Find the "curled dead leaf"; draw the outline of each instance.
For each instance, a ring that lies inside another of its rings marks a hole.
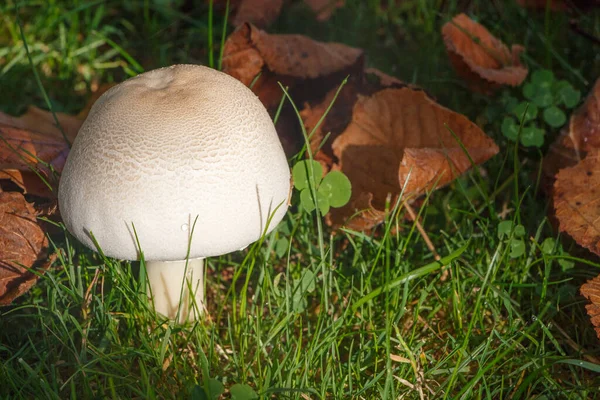
[[[554,194],[553,198],[556,218],[558,219],[560,231],[568,233],[577,243],[600,256],[600,203],[597,199],[600,199],[600,149],[592,149],[584,159],[574,166],[560,170],[556,177],[556,181],[554,185]]]
[[[463,116],[437,104],[423,91],[406,87],[380,90],[371,96],[359,96],[352,112],[352,119],[344,131],[331,144],[337,163],[332,167],[344,172],[352,182],[352,197],[348,206],[332,210],[328,221],[334,225],[343,225],[363,230],[366,225],[363,217],[358,225],[353,224],[353,219],[365,212],[375,213],[379,219],[369,217],[372,226],[382,221],[391,196],[392,203],[403,189],[405,199],[411,199],[449,183],[472,166],[471,159],[474,164],[483,163],[498,152],[496,144],[473,123]],[[461,146],[461,142],[468,153]]]
[[[591,304],[587,304],[585,307],[592,323],[595,328],[596,334],[600,340],[600,274],[594,278],[588,281],[582,285],[580,291],[583,296],[591,302]]]
[[[584,104],[580,107],[572,114],[569,126],[569,139],[571,143],[571,147],[577,151],[588,151],[592,148],[600,148],[600,78],[595,83]]]
[[[29,130],[4,125],[0,125],[0,136],[4,145],[0,154],[0,168],[14,168],[22,170],[26,170],[40,160],[45,163],[53,165],[57,170],[62,170],[68,151],[68,147],[64,140],[53,137],[49,137],[45,134]]]
[[[53,114],[34,106],[30,106],[22,116],[14,117],[0,112],[0,124],[6,125],[18,128],[35,131],[42,134],[47,137],[64,140],[61,130],[56,126]],[[85,118],[85,115],[77,116],[61,113],[55,113],[61,127],[69,141],[72,142]]]
[[[52,169],[58,172],[62,170],[69,151],[69,147],[62,137],[58,136],[0,124],[0,179],[9,179],[22,188],[25,192],[44,197],[53,197],[52,185],[56,183],[53,179]]]
[[[501,85],[518,86],[524,81],[528,73],[527,68],[521,64],[519,57],[524,48],[518,45],[513,45],[510,51],[506,45],[496,38],[483,26],[462,13],[456,16],[442,27],[442,34],[450,59],[458,74],[469,83],[473,90],[487,92]]]
[[[54,118],[51,112],[31,106],[26,113],[19,117],[14,117],[0,112],[0,180],[10,180],[26,193],[44,197],[51,198],[55,196],[52,189],[56,184],[52,171],[60,172],[65,163],[69,148],[60,129],[56,126]],[[83,110],[77,116],[61,113],[55,113],[58,121],[69,142],[72,142],[95,101],[114,84],[104,84],[98,86],[92,94]]]
[[[310,145],[315,159],[321,163],[325,172],[331,168],[334,162],[334,157],[331,145],[332,141],[340,134],[342,133],[350,121],[353,107],[357,99],[358,94],[355,82],[349,82],[341,89],[335,102],[322,122],[321,119],[333,101],[338,90],[338,88],[331,89],[322,101],[315,105],[306,103],[303,109],[300,113],[307,131],[310,135]]]
[[[370,81],[372,89],[377,90],[384,88],[407,86],[407,84],[395,77],[389,75],[375,68],[368,68],[364,70],[367,81]],[[376,82],[372,82],[372,80],[376,80]]]
[[[341,82],[347,75],[361,73],[364,65],[363,51],[338,43],[322,43],[301,35],[271,35],[249,24],[243,24],[229,36],[225,44],[222,66],[224,71],[248,86],[253,82],[252,90],[256,93],[267,108],[272,108],[280,102],[283,94],[277,82],[289,87],[293,98],[299,104],[307,100],[323,97],[331,86],[331,82]]]
[[[352,111],[359,95],[371,95],[385,88],[399,88],[408,86],[398,79],[373,68],[367,68],[363,74],[351,78],[340,91],[337,98],[338,87],[331,89],[326,95],[323,100],[315,104],[306,103],[303,109],[300,113],[307,131],[311,134],[310,139],[311,146],[315,159],[321,163],[327,172],[332,166],[335,158],[330,144],[341,134],[352,119]],[[330,109],[323,121],[319,124],[328,107]]]
[[[44,273],[50,266],[54,258],[47,258],[48,241],[42,229],[38,224],[33,206],[26,201],[22,194],[14,192],[0,192],[0,305],[8,305],[17,297],[29,290],[39,278],[37,274],[26,269],[32,268],[39,273]]]
[[[373,193],[359,192],[355,194],[353,189],[352,198],[348,204],[341,208],[337,209],[331,209],[326,216],[326,221],[329,226],[343,226],[358,231],[365,231],[370,229],[384,221],[387,215],[392,210],[379,209],[373,205]],[[391,195],[390,200],[391,203]]]
[[[0,170],[0,181],[4,180],[7,183],[8,191],[10,191],[10,182],[23,191],[24,194],[29,194],[50,199],[55,198],[55,194],[54,190],[56,186],[55,179],[48,176],[48,174],[41,171],[21,171],[14,169]],[[0,182],[0,188],[4,185]]]
[[[584,158],[589,151],[596,148],[600,148],[600,79],[598,79],[585,101],[571,116],[568,125],[562,130],[560,135],[550,147],[547,155],[544,159],[543,165],[543,169],[546,180],[550,182],[550,186],[554,182],[554,178],[560,169],[575,165]]]

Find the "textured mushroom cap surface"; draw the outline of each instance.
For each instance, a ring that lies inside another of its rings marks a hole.
[[[274,228],[286,212],[290,185],[290,173],[286,158],[271,119],[261,102],[246,86],[228,75],[206,67],[191,65],[177,65],[141,74],[110,89],[95,103],[74,142],[62,174],[59,189],[59,205],[63,219],[69,231],[89,248],[96,249],[91,237],[95,238],[105,254],[115,258],[135,260],[140,257],[133,226],[146,260],[182,260],[189,253],[190,258],[210,257],[241,249],[260,238],[271,215],[268,231]]]

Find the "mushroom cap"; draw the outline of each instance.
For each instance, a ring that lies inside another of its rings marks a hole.
[[[60,211],[67,229],[86,246],[95,249],[92,234],[106,256],[132,260],[138,259],[141,249],[146,260],[168,261],[185,259],[198,258],[220,255],[244,248],[274,228],[286,213],[290,186],[290,174],[287,160],[269,114],[254,93],[241,83],[228,75],[206,67],[194,65],[176,65],[143,73],[112,88],[97,100],[76,137],[62,173],[58,196]]]

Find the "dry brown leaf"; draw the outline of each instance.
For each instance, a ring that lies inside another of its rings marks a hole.
[[[368,80],[370,76],[371,76],[378,80],[375,83],[377,89],[393,87],[406,86],[406,84],[397,78],[389,75],[375,68],[365,68],[365,74]]]
[[[293,108],[288,106],[289,107],[283,107],[275,125],[275,127],[277,132],[285,154],[290,158],[297,154],[301,151],[304,145],[304,138],[302,133],[301,126],[298,122],[298,119]]]
[[[19,117],[14,117],[0,112],[0,180],[9,180],[21,188],[26,193],[49,198],[56,196],[47,183],[56,186],[50,170],[43,163],[51,164],[53,169],[60,173],[64,164],[69,149],[60,129],[56,127],[54,118],[50,112],[31,106],[26,113]],[[114,84],[104,84],[98,86],[91,96],[83,110],[75,116],[62,113],[56,113],[57,118],[68,140],[72,142],[95,101]]]
[[[53,134],[42,133],[0,124],[0,179],[9,179],[22,188],[25,192],[44,197],[54,197],[53,191],[44,183],[44,179],[51,187],[54,183],[52,171],[43,164],[48,164],[59,173],[62,169],[70,149],[64,139]]]
[[[486,92],[501,85],[517,86],[524,81],[528,73],[527,68],[520,63],[519,55],[525,49],[521,46],[515,45],[509,50],[507,46],[494,36],[483,26],[461,13],[456,16],[442,27],[442,34],[450,59],[458,74],[469,83],[473,90]]]
[[[303,0],[311,9],[316,15],[316,19],[320,21],[324,21],[328,20],[336,9],[344,6],[345,2],[344,0]]]
[[[293,98],[298,103],[323,97],[331,87],[331,82],[340,83],[348,74],[362,73],[364,61],[363,51],[338,43],[322,43],[301,35],[271,35],[249,24],[243,24],[229,36],[225,44],[223,59],[223,71],[236,78],[248,86],[260,75],[252,88],[267,108],[272,108],[280,102],[283,94],[277,82],[289,87]]]
[[[315,105],[306,102],[304,109],[300,113],[308,133],[312,133],[310,140],[315,159],[322,163],[325,171],[329,170],[335,161],[331,144],[338,135],[342,133],[351,120],[353,107],[357,100],[359,95],[371,95],[380,90],[393,87],[398,88],[407,86],[402,81],[373,68],[367,68],[362,75],[350,79],[346,85],[342,88],[321,125],[317,125],[333,101],[338,91],[337,87],[330,90],[322,101]],[[326,134],[329,134],[327,141],[323,144]]]
[[[35,131],[44,134],[44,136],[62,140],[65,141],[60,129],[56,127],[55,120],[51,113],[34,106],[30,106],[25,114],[18,117],[14,117],[0,112],[0,124],[6,125],[18,128]],[[72,142],[85,118],[85,116],[75,116],[62,113],[56,113],[57,118],[67,138]]]
[[[598,79],[582,106],[577,109],[571,116],[569,126],[569,139],[571,143],[571,147],[578,152],[584,151],[588,151],[592,148],[600,148],[600,79]]]
[[[49,199],[53,199],[57,196],[54,191],[56,184],[53,179],[48,176],[48,173],[37,171],[21,171],[14,169],[8,169],[4,170],[0,170],[0,181],[7,181],[5,187],[9,187],[7,191],[11,191],[10,187],[10,183],[14,184],[17,187],[25,194],[29,194]],[[0,182],[0,189],[4,183]]]
[[[16,117],[0,112],[0,125],[7,125],[15,128],[19,128],[32,131],[43,134],[45,137],[59,139],[64,141],[64,137],[60,129],[56,125],[54,117],[51,112],[39,108],[31,105],[23,115]],[[82,111],[78,115],[73,115],[62,113],[55,113],[57,119],[63,132],[71,143],[77,134],[83,122],[87,116],[92,106],[99,97],[115,84],[103,84],[95,88]]]
[[[341,90],[334,104],[320,125],[317,125],[334,99],[337,92],[338,88],[331,89],[320,103],[313,105],[306,103],[300,114],[302,118],[308,134],[311,134],[310,139],[311,149],[314,155],[315,160],[321,162],[325,173],[331,168],[334,162],[334,156],[331,147],[331,143],[338,135],[342,133],[350,121],[353,107],[357,99],[357,85],[353,82],[348,82]],[[329,133],[330,135],[324,144],[325,136]]]
[[[586,305],[586,309],[591,320],[592,324],[595,328],[596,334],[600,340],[600,274],[598,276],[588,281],[582,285],[580,291],[583,296],[592,303]]]
[[[556,177],[556,181],[554,185],[554,199],[555,215],[559,222],[559,231],[566,232],[580,245],[599,255],[600,253],[600,149],[592,149],[581,162],[574,166],[560,170]]]
[[[326,221],[329,226],[343,226],[358,231],[365,231],[370,229],[384,221],[387,215],[390,210],[380,210],[373,205],[373,194],[364,192],[355,193],[355,189],[353,186],[352,191],[352,197],[349,203],[342,208],[334,209],[332,208],[326,216]]]
[[[359,95],[352,113],[352,119],[345,131],[332,142],[333,153],[338,161],[333,168],[343,171],[352,182],[352,197],[347,207],[331,210],[329,222],[334,225],[344,225],[358,229],[364,229],[382,221],[386,205],[391,198],[392,203],[404,188],[404,198],[410,199],[447,184],[472,166],[469,155],[475,164],[483,163],[498,152],[496,144],[473,123],[463,116],[437,104],[422,91],[406,87],[381,90],[370,97]],[[358,223],[348,219],[355,213],[366,209],[371,213],[375,213],[378,219],[369,214],[366,223],[361,216]],[[448,128],[454,132],[468,151],[467,155]]]
[[[331,143],[345,128],[351,119],[352,109],[357,99],[357,94],[370,95],[381,89],[391,87],[402,87],[407,86],[402,81],[373,68],[368,68],[362,73],[351,76],[341,90],[334,104],[330,107],[340,86],[332,88],[323,98],[305,102],[304,106],[300,113],[307,132],[310,136],[311,147],[315,159],[321,163],[325,172],[329,171],[334,161]],[[297,115],[291,107],[284,107],[277,124],[277,130],[286,152],[290,156],[297,154],[305,144],[301,131],[298,126]],[[328,108],[330,109],[323,121],[319,123]]]
[[[0,137],[5,145],[0,147],[0,168],[5,169],[10,168],[14,168],[25,171],[40,160],[53,165],[56,169],[60,171],[64,165],[68,151],[68,147],[63,140],[30,130],[17,128],[0,124]]]
[[[283,5],[283,0],[243,0],[237,5],[237,9],[231,21],[234,26],[239,26],[245,23],[249,23],[261,28],[265,28],[267,27],[276,20],[280,13]]]
[[[551,187],[554,181],[554,177],[559,170],[563,168],[575,165],[584,158],[588,151],[596,148],[600,148],[600,79],[598,79],[585,101],[571,116],[568,125],[564,127],[556,141],[549,148],[548,155],[544,158],[543,169],[545,177]]]
[[[27,203],[22,194],[14,192],[0,192],[0,305],[8,305],[17,297],[29,290],[37,282],[38,275],[25,268],[31,268],[41,273],[48,269],[53,260],[47,256],[48,241],[43,231],[37,222],[34,208],[31,204]]]

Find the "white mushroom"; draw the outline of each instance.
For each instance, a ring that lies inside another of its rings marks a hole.
[[[192,297],[201,311],[204,304],[203,258],[220,255],[244,248],[275,227],[286,213],[290,181],[289,166],[270,117],[256,96],[236,79],[210,68],[193,65],[177,65],[141,74],[114,87],[101,96],[94,105],[74,142],[61,177],[59,189],[59,205],[64,222],[69,231],[86,246],[95,249],[92,234],[106,256],[137,261],[143,253],[156,312],[175,319],[181,302],[180,321],[198,318],[190,306]],[[183,280],[187,263],[187,284]],[[188,294],[188,283],[194,290]],[[137,233],[138,247],[133,227]]]

